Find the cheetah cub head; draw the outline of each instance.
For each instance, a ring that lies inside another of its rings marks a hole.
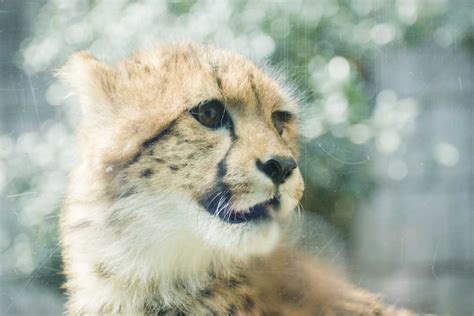
[[[303,191],[303,182],[297,163],[297,104],[287,90],[253,63],[240,55],[216,48],[187,43],[168,45],[137,54],[113,66],[103,64],[88,53],[77,53],[59,72],[70,83],[80,97],[83,110],[83,119],[79,134],[81,138],[81,162],[72,179],[70,198],[85,201],[95,201],[106,206],[97,214],[89,213],[96,223],[148,251],[167,248],[176,251],[176,247],[183,247],[191,252],[202,248],[237,257],[268,253],[278,242],[282,225],[297,206]]]

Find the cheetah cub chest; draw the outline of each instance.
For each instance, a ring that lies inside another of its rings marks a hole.
[[[285,223],[289,220],[302,195],[304,186],[297,162],[297,105],[290,91],[243,56],[220,49],[190,43],[165,45],[149,51],[138,53],[114,66],[103,64],[86,52],[75,54],[57,74],[68,82],[79,97],[84,117],[78,132],[81,155],[71,177],[60,225],[68,298],[66,309],[69,314],[141,314],[166,315],[193,314],[197,315],[220,314],[258,315],[268,313],[315,315],[350,315],[354,312],[370,315],[388,310],[374,297],[335,278],[309,260],[281,246]]]

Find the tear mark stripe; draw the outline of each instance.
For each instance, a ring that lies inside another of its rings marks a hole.
[[[140,177],[147,178],[151,177],[154,173],[154,171],[150,168],[148,168],[146,169],[142,171],[141,170]]]
[[[232,122],[229,128],[230,134],[232,142],[229,148],[226,152],[222,160],[218,163],[218,167],[217,174],[218,178],[221,179],[226,175],[227,171],[227,166],[226,162],[229,155],[233,147],[237,140],[237,135],[236,137],[234,126]]]

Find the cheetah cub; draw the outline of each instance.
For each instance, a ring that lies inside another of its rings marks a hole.
[[[249,60],[235,53],[207,46],[189,43],[162,45],[152,50],[138,53],[114,66],[103,64],[86,52],[76,53],[57,74],[69,83],[80,99],[83,117],[78,133],[81,157],[72,173],[60,224],[60,230],[68,297],[66,312],[70,315],[97,314],[153,315],[393,315],[403,313],[384,306],[376,297],[340,280],[307,258],[283,245],[285,226],[302,196],[304,185],[297,163],[297,104],[289,91]]]

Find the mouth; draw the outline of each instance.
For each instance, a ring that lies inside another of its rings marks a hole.
[[[239,224],[254,221],[261,221],[271,219],[271,210],[277,210],[280,204],[279,200],[279,196],[277,193],[273,198],[257,204],[249,208],[241,210],[235,209],[227,205],[231,197],[226,196],[219,198],[214,198],[207,203],[204,201],[203,205],[210,214],[218,217],[225,222],[232,224]]]

